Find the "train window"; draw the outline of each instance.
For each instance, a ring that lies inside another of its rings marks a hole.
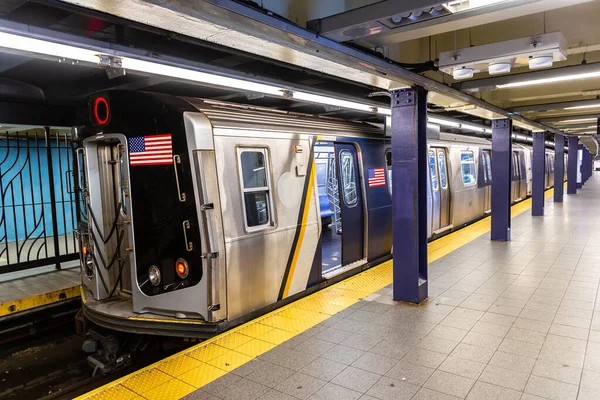
[[[388,182],[388,186],[389,194],[392,195],[392,155],[391,151],[387,150],[385,155],[386,161],[386,167]]]
[[[429,165],[431,180],[431,187],[433,191],[438,191],[438,188],[437,171],[435,154],[432,150],[429,153]]]
[[[482,152],[480,156],[481,160],[481,167],[483,175],[483,183],[486,184],[488,183],[487,165],[486,164],[485,152]]]
[[[355,166],[354,159],[350,151],[346,150],[342,150],[340,153],[341,177],[342,178],[343,194],[344,201],[347,206],[353,206],[357,204],[358,198],[357,188],[355,178]]]
[[[446,165],[445,154],[442,150],[438,151],[438,162],[440,174],[440,183],[443,189],[447,189],[447,172]]]
[[[466,185],[472,185],[477,183],[475,169],[475,165],[473,152],[461,152],[461,167],[463,182]]]
[[[246,227],[251,228],[269,225],[270,221],[270,187],[269,187],[267,149],[263,148],[249,149],[245,148],[239,150],[239,163],[241,171],[244,206],[246,222]]]
[[[487,177],[488,181],[486,182],[491,182],[492,180],[491,158],[491,156],[489,151],[484,152],[484,153],[485,168],[487,169]]]

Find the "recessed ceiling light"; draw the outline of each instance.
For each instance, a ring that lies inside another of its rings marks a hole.
[[[490,75],[495,75],[509,73],[511,70],[511,63],[509,62],[500,62],[502,63],[498,63],[490,64],[488,70],[488,71]]]
[[[468,79],[473,77],[474,71],[472,68],[458,68],[460,69],[455,69],[453,72],[453,78],[457,80]]]

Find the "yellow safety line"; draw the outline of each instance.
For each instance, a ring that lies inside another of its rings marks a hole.
[[[304,236],[306,229],[306,224],[308,216],[312,194],[313,187],[314,177],[316,173],[315,166],[315,162],[313,162],[311,168],[308,186],[307,190],[302,219],[299,236],[296,245],[290,269],[285,285],[284,289],[283,298],[287,298],[289,294],[290,287],[292,282],[296,266],[298,259],[302,246]]]
[[[289,339],[305,331],[392,283],[392,260],[383,263],[249,322],[107,384],[77,398],[77,400],[94,400],[105,399],[116,400],[145,399],[152,400],[181,398],[198,389],[257,357]],[[433,242],[429,246],[429,262],[434,261],[482,235],[490,230],[490,216]],[[510,208],[512,217],[522,213],[531,207],[531,200],[526,200]],[[546,199],[553,195],[553,190],[548,190],[545,195]]]
[[[25,311],[39,307],[62,301],[80,296],[80,285],[33,296],[22,299],[0,303],[0,317],[2,317]]]

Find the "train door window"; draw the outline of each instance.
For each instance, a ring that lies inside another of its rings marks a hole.
[[[391,151],[387,150],[385,155],[386,161],[386,168],[388,183],[388,188],[390,196],[392,195],[392,155]]]
[[[447,174],[446,161],[445,154],[443,150],[439,150],[438,153],[438,163],[440,174],[440,182],[442,189],[447,189],[448,185],[447,180]]]
[[[520,169],[520,165],[517,152],[514,152],[513,155],[513,174],[514,178],[518,178],[521,176]]]
[[[126,150],[123,145],[119,145],[119,181],[121,196],[121,211],[123,215],[127,215],[127,199],[128,183],[126,178],[125,169],[128,168],[128,163],[126,157]]]
[[[238,150],[240,174],[242,181],[242,187],[246,228],[253,228],[262,227],[270,225],[271,219],[270,195],[269,166],[266,148],[242,148]]]
[[[466,152],[461,152],[461,169],[463,181],[464,185],[472,185],[477,183],[476,178],[474,157],[473,152],[470,151]]]
[[[489,179],[487,171],[486,159],[484,154],[486,153],[482,152],[480,156],[481,160],[480,167],[482,170],[483,180],[483,184],[487,184],[489,181]]]
[[[438,190],[438,186],[437,171],[435,154],[432,150],[429,153],[429,165],[431,181],[431,186],[433,191],[437,191]]]
[[[350,207],[356,205],[358,201],[358,197],[357,188],[355,180],[355,166],[354,159],[350,151],[346,150],[342,150],[340,153],[340,161],[342,174],[343,198],[346,205]]]
[[[487,171],[487,177],[488,181],[486,182],[491,182],[492,180],[491,158],[490,152],[488,151],[484,151],[483,156],[484,154],[484,166]]]

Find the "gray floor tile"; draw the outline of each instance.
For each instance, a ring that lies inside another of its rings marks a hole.
[[[440,353],[446,354],[450,354],[458,344],[458,341],[452,340],[442,339],[434,336],[428,335],[420,341],[417,345],[417,347],[422,348]]]
[[[494,350],[477,346],[469,345],[471,344],[460,343],[451,354],[456,357],[478,362],[486,363],[490,360],[494,353]]]
[[[330,327],[320,333],[314,336],[314,338],[338,344],[352,335],[352,333],[347,331],[342,330]]]
[[[519,391],[523,391],[528,380],[530,374],[509,369],[488,365],[479,377],[479,380],[488,383]]]
[[[317,356],[280,346],[279,346],[259,356],[259,359],[287,368],[298,371],[317,357]]]
[[[382,377],[368,390],[367,394],[383,400],[409,400],[416,394],[420,387],[409,383],[392,379],[388,377]]]
[[[359,399],[362,395],[362,393],[350,390],[341,386],[330,383],[328,383],[316,392],[308,399],[313,400],[355,400]]]
[[[282,382],[275,387],[276,390],[301,399],[307,399],[328,382],[307,375],[302,373],[296,373]]]
[[[477,379],[486,367],[486,364],[474,361],[461,358],[451,355],[440,365],[438,369],[445,372],[451,373],[465,377],[473,379]]]
[[[367,351],[374,347],[378,343],[383,339],[377,337],[358,334],[353,334],[353,335],[344,340],[340,343],[341,345],[354,348],[363,351]]]
[[[243,378],[225,388],[223,390],[218,396],[225,400],[255,400],[260,396],[266,394],[270,389],[270,388],[253,381]]]
[[[522,392],[507,388],[480,381],[477,381],[467,396],[467,400],[517,400],[521,399]]]
[[[222,397],[223,391],[229,387],[242,380],[242,377],[234,374],[227,374],[201,388],[206,392],[218,397]]]
[[[312,354],[316,356],[320,356],[335,347],[335,344],[327,341],[318,339],[313,337],[311,337],[300,344],[294,347],[295,350],[304,353]]]
[[[535,358],[528,357],[515,354],[497,351],[489,362],[490,365],[511,369],[529,374],[533,370],[536,360]]]
[[[420,348],[415,348],[407,353],[405,357],[401,360],[407,362],[416,364],[431,368],[437,368],[443,361],[447,356],[444,354],[431,351]]]
[[[455,396],[462,398],[466,397],[476,380],[437,370],[431,377],[430,377],[424,385],[424,387],[430,389]]]
[[[469,332],[462,341],[462,343],[488,348],[496,350],[502,341],[503,339],[497,336],[482,333],[474,332]]]
[[[297,398],[276,390],[272,390],[259,397],[257,400],[297,400]]]
[[[433,373],[435,369],[403,361],[400,361],[387,372],[386,376],[396,380],[420,386],[422,386]]]
[[[348,367],[330,382],[358,392],[365,393],[381,378],[381,375],[377,374],[353,367]]]
[[[541,359],[536,361],[532,374],[538,376],[572,384],[579,385],[582,373],[582,369],[577,367],[573,367],[566,364],[561,364],[551,361]]]
[[[397,343],[392,343],[386,340],[382,340],[381,342],[377,343],[374,347],[369,350],[369,352],[381,355],[392,358],[398,361],[404,357],[412,348],[408,345],[404,345]]]
[[[184,397],[183,398],[182,400],[222,400],[222,399],[211,394],[201,389],[195,391]]]
[[[395,360],[387,357],[372,353],[368,352],[351,364],[351,366],[375,373],[381,375],[385,374],[398,362]]]
[[[319,357],[307,365],[299,371],[301,372],[314,377],[327,381],[331,380],[345,369],[347,365],[321,357]]]
[[[411,400],[457,400],[461,398],[453,396],[425,388],[421,388],[417,393]]]
[[[531,357],[537,357],[541,349],[541,345],[509,339],[504,339],[498,349],[500,351]]]
[[[510,329],[510,326],[497,324],[486,322],[480,320],[475,324],[471,330],[473,332],[481,333],[500,337],[504,337]]]
[[[538,345],[543,345],[546,339],[547,334],[545,333],[530,330],[519,328],[513,326],[509,331],[506,336],[507,339],[526,342],[531,343]]]
[[[288,378],[296,372],[291,369],[272,364],[267,364],[260,367],[245,377],[248,379],[266,386],[273,388],[283,381]]]
[[[525,392],[543,397],[548,399],[557,400],[575,400],[578,392],[578,386],[556,381],[551,379],[539,377],[534,375],[532,375],[529,380],[525,389]]]
[[[351,364],[359,358],[365,353],[364,351],[340,345],[337,345],[321,357],[344,364],[349,365]]]

